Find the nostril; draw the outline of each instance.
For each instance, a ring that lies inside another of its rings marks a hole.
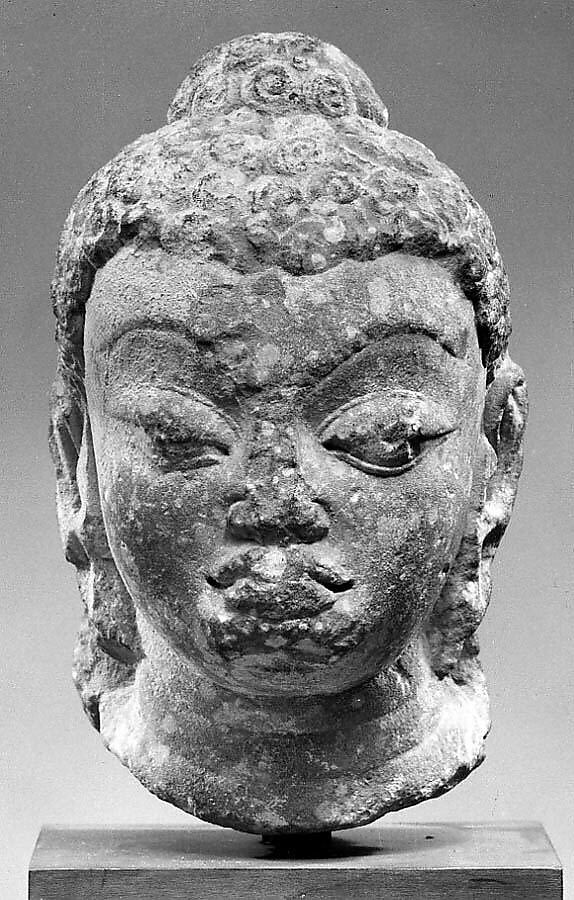
[[[273,539],[273,534],[280,532],[281,520],[273,506],[262,504],[254,498],[234,503],[227,512],[227,530],[230,535],[242,540],[249,540],[261,544]]]
[[[230,506],[248,499],[253,489],[253,486],[249,484],[245,484],[241,486],[230,486],[227,490],[224,496],[225,502]]]
[[[352,579],[347,582],[341,585],[335,585],[330,588],[333,592],[337,593],[349,590],[354,587],[354,582]]]
[[[220,589],[225,586],[217,579],[209,574],[205,574],[205,578],[207,583],[213,588]]]
[[[248,504],[244,501],[237,501],[230,506],[227,515],[228,525],[233,529],[241,530],[251,524],[253,517],[253,513]]]
[[[329,532],[329,518],[323,507],[312,501],[305,501],[301,503],[297,503],[295,509],[292,510],[294,528],[300,535],[302,540],[306,542],[311,542],[319,540],[327,536]]]
[[[305,543],[312,543],[326,537],[329,531],[329,527],[327,522],[319,520],[303,523],[293,523],[290,529],[296,537]]]
[[[354,579],[348,579],[342,582],[336,583],[330,582],[327,580],[321,580],[321,578],[316,578],[317,581],[332,592],[335,593],[341,593],[350,589],[354,586]]]

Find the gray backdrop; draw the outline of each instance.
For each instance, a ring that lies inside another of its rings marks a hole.
[[[2,592],[0,760],[0,897],[24,899],[26,866],[40,823],[192,823],[196,821],[152,797],[106,752],[82,713],[70,678],[71,652],[81,609],[72,570],[62,559],[53,506],[53,475],[47,451],[47,395],[54,368],[53,324],[48,291],[58,234],[72,199],[91,174],[130,140],[163,124],[168,103],[191,62],[216,43],[250,31],[301,30],[333,42],[364,67],[389,107],[393,126],[427,144],[462,177],[490,214],[513,285],[513,357],[528,373],[532,405],[525,471],[515,515],[496,562],[494,600],[480,631],[494,717],[486,764],[450,794],[389,818],[395,821],[541,819],[566,863],[573,854],[574,773],[572,548],[572,428],[571,242],[573,14],[572,3],[537,0],[235,0],[5,0],[1,8],[7,90],[8,138],[0,171],[4,204],[1,221],[7,251],[2,266],[3,401],[9,420],[3,427]]]

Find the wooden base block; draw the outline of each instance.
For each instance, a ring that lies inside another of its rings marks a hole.
[[[29,874],[29,900],[280,900],[379,900],[443,900],[521,898],[536,900],[559,900],[562,896],[562,868],[542,826],[535,823],[500,824],[374,825],[335,833],[330,844],[309,842],[308,846],[297,845],[297,851],[263,844],[259,837],[210,826],[183,828],[45,828],[41,832],[32,857]]]

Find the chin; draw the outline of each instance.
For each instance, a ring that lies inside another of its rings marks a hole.
[[[344,693],[376,677],[395,662],[408,642],[403,636],[390,640],[386,634],[362,617],[341,613],[336,606],[318,615],[284,619],[264,617],[251,614],[230,613],[200,617],[194,632],[193,648],[188,647],[185,655],[216,685],[233,693],[249,697],[301,698]]]

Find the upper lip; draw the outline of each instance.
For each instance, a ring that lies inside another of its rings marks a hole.
[[[285,552],[285,569],[291,578],[306,575],[333,593],[343,592],[353,587],[354,579],[345,567],[323,556],[307,554]],[[222,564],[205,569],[205,578],[212,587],[223,589],[230,587],[240,578],[267,581],[281,581],[281,574],[277,577],[270,577],[255,568],[268,551],[263,548],[257,548],[228,557]]]

